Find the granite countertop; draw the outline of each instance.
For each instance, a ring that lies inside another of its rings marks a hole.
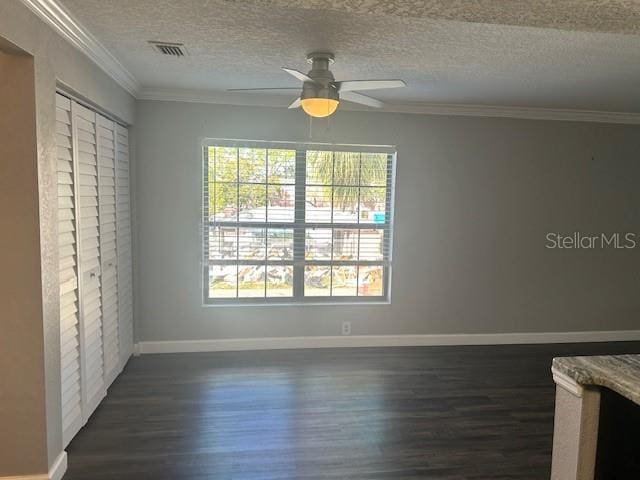
[[[558,357],[553,359],[553,370],[565,375],[582,385],[594,385],[608,388],[640,405],[640,354],[629,354],[627,355]]]

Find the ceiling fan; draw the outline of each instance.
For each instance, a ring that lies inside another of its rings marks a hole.
[[[405,82],[401,80],[358,80],[336,81],[330,69],[330,65],[334,62],[334,55],[326,52],[315,52],[307,55],[307,62],[311,64],[311,70],[306,74],[297,70],[283,67],[284,71],[303,82],[301,95],[288,108],[293,109],[301,107],[309,115],[313,117],[326,117],[334,113],[338,107],[340,100],[344,100],[380,109],[384,104],[376,99],[356,92],[358,91],[405,87]],[[257,91],[280,90],[299,90],[298,88],[280,87],[266,88],[229,89],[228,91]]]

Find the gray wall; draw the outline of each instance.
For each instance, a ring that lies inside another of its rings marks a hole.
[[[62,451],[61,413],[60,402],[60,345],[57,238],[57,190],[55,132],[55,92],[57,82],[61,82],[93,102],[127,122],[134,122],[135,103],[132,97],[86,57],[48,27],[18,0],[0,0],[0,38],[4,38],[34,57],[35,73],[36,126],[38,161],[38,173],[42,290],[42,315],[44,334],[44,365],[45,369],[48,461],[49,467]],[[36,466],[26,456],[22,457],[24,469],[31,474]],[[34,302],[38,302],[38,292],[32,292]],[[34,441],[38,434],[33,431]],[[24,435],[31,434],[25,430]]]
[[[341,321],[350,319],[354,335],[582,331],[638,328],[640,305],[638,286],[639,250],[546,250],[546,232],[639,231],[640,126],[500,119],[453,117],[341,111],[331,119],[329,132],[321,121],[314,124],[314,141],[397,145],[398,152],[392,297],[391,305],[251,307],[201,307],[201,161],[200,142],[204,137],[308,141],[308,122],[303,113],[283,109],[143,101],[138,103],[136,189],[137,259],[136,264],[137,338],[146,341],[260,337],[338,335]]]

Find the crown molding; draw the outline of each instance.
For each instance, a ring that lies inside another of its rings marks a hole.
[[[366,111],[453,116],[488,117],[494,117],[537,120],[572,121],[617,124],[640,124],[640,113],[615,112],[525,107],[458,104],[412,103],[399,103],[387,102],[382,109],[376,110],[352,104],[346,104],[340,108],[349,111]],[[267,95],[246,93],[168,88],[142,88],[137,97],[140,100],[168,101],[253,106],[270,107],[287,107],[292,99],[278,95]]]
[[[246,106],[277,107],[287,107],[291,102],[291,98],[281,95],[259,94],[235,92],[230,92],[218,90],[199,90],[176,88],[156,88],[144,87],[138,92],[137,99],[142,100],[173,101],[178,102],[220,104]]]
[[[506,106],[475,105],[471,104],[440,104],[417,103],[413,104],[390,104],[388,109],[382,110],[400,113],[485,117],[494,117],[536,120],[569,121],[617,124],[640,124],[640,113],[628,112],[615,112],[569,109],[540,108],[534,107]]]
[[[103,45],[76,19],[55,0],[22,0],[22,2],[47,24],[63,37],[87,56],[115,81],[132,95],[136,97],[140,89],[140,85],[136,78],[127,70],[107,48]]]

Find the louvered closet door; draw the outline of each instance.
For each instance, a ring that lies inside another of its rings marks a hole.
[[[123,365],[133,352],[133,312],[132,289],[132,256],[130,184],[129,137],[127,128],[116,124],[116,151],[117,231],[118,272],[119,300],[120,344],[121,358]]]
[[[58,238],[59,260],[60,312],[61,356],[61,393],[63,440],[65,447],[83,425],[82,408],[80,335],[77,243],[76,232],[75,173],[73,158],[72,126],[71,117],[71,104],[70,100],[58,94],[56,98],[56,121],[58,193]]]
[[[77,188],[79,212],[80,268],[81,272],[79,276],[81,293],[82,333],[81,341],[83,345],[83,414],[85,419],[89,417],[104,396],[104,375],[101,288],[101,264],[99,214],[99,199],[96,134],[96,114],[76,103],[72,103],[74,144],[76,148],[78,188]]]
[[[97,120],[97,140],[98,162],[100,249],[102,273],[102,292],[103,334],[105,388],[109,386],[121,370],[119,338],[117,262],[116,231],[115,141],[116,141],[115,123],[99,114]]]

